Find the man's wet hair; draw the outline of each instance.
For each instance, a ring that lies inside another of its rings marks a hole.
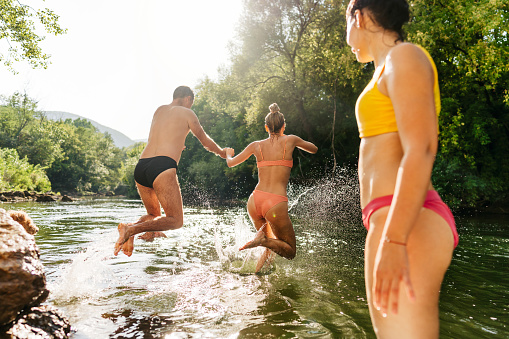
[[[173,99],[177,99],[189,97],[189,95],[194,102],[194,93],[189,86],[180,86],[176,88],[173,94]]]

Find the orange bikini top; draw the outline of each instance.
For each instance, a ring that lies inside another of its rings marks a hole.
[[[257,162],[257,166],[258,168],[268,166],[284,166],[292,168],[293,166],[293,159],[291,160],[285,160],[286,148],[286,139],[285,141],[283,157],[281,160],[263,160],[263,155],[260,144],[258,143],[262,160]]]
[[[385,62],[379,72],[375,72],[372,79],[365,88],[357,100],[355,109],[360,138],[368,137],[398,131],[394,109],[390,98],[379,91],[377,83],[385,68]],[[438,83],[438,76],[436,66],[428,52],[420,46],[418,46],[427,56],[433,68],[434,74],[434,95],[437,117],[441,109],[440,98],[440,93]]]

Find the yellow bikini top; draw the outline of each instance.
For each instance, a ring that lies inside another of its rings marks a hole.
[[[380,71],[374,73],[373,77],[361,94],[357,100],[355,109],[360,138],[368,137],[386,133],[394,132],[398,131],[394,109],[390,98],[379,91],[377,82],[385,68],[385,63],[380,69]],[[434,73],[434,94],[437,117],[441,109],[439,88],[438,81],[438,75],[436,66],[428,52],[420,46],[417,46],[423,50],[432,65]]]

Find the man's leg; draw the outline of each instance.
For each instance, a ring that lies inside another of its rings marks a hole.
[[[122,245],[131,237],[137,234],[144,232],[163,231],[180,228],[183,224],[183,210],[181,194],[176,173],[176,169],[170,169],[161,173],[156,179],[153,184],[156,198],[165,212],[165,216],[157,217],[152,220],[147,221],[130,225],[124,224],[119,224],[119,238],[115,246],[114,254],[117,255],[120,250]],[[150,202],[155,202],[153,196],[147,196]]]
[[[136,182],[137,189],[141,199],[146,209],[147,214],[140,217],[136,224],[157,218],[161,216],[161,208],[155,192],[153,188],[147,187],[141,185]],[[134,235],[122,245],[122,252],[128,256],[131,256],[134,248]],[[119,224],[119,233],[121,228],[125,227],[120,225],[132,225],[132,223],[127,224]],[[152,240],[154,237],[152,234]]]
[[[170,169],[160,174],[154,182],[154,189],[158,199],[165,213],[165,216],[159,219],[161,227],[160,231],[163,231],[171,229],[177,229],[183,226],[183,205],[180,187],[177,174],[175,169]]]
[[[161,217],[161,207],[158,199],[154,189],[140,185],[141,184],[136,183],[138,190],[140,196],[144,204],[147,211],[147,215],[142,216],[136,223],[136,224],[155,219]],[[153,241],[155,237],[166,237],[165,233],[159,232],[147,232],[137,238],[147,241]]]

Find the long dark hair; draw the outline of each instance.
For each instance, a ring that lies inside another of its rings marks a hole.
[[[367,9],[372,20],[383,28],[397,33],[399,38],[395,41],[405,41],[405,34],[402,26],[410,20],[409,6],[406,0],[351,0],[348,9],[349,14],[353,17],[356,10],[360,10]]]

